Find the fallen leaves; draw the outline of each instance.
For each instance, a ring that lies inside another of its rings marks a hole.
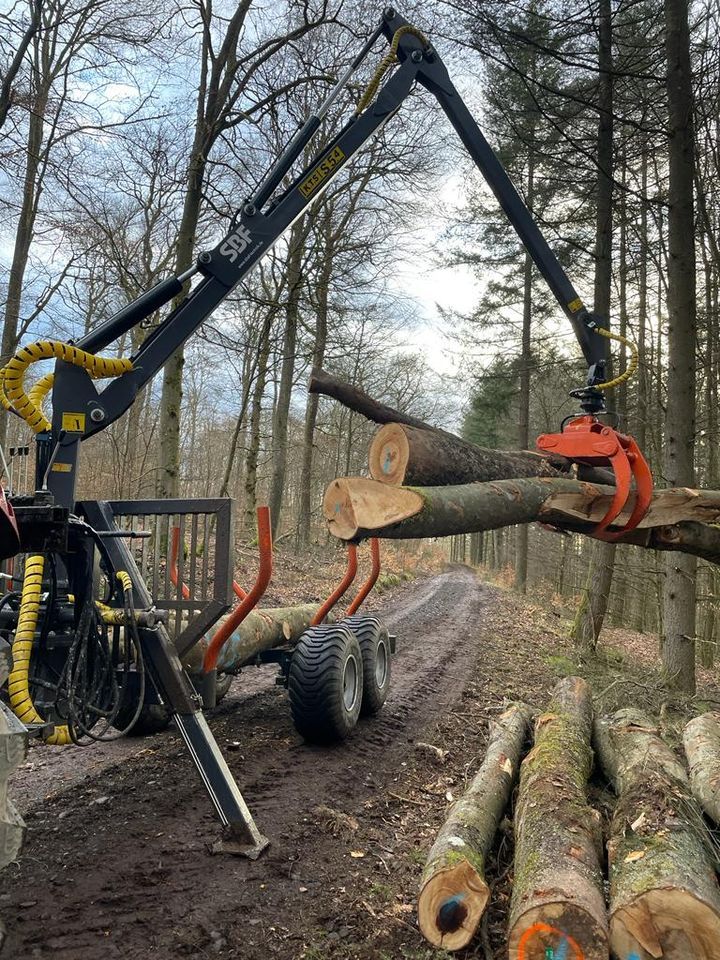
[[[635,862],[641,859],[645,856],[645,852],[641,850],[630,851],[625,857],[624,860],[625,863]]]

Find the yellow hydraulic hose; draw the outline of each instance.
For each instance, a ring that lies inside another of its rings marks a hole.
[[[26,421],[33,431],[37,433],[50,430],[51,426],[40,405],[43,398],[50,388],[47,377],[43,377],[28,394],[25,393],[23,381],[26,370],[32,364],[41,360],[56,358],[84,368],[94,378],[115,377],[132,369],[132,363],[129,359],[107,358],[99,357],[66,343],[52,340],[41,340],[20,349],[0,371],[0,402],[8,409],[12,409]]]
[[[405,25],[396,30],[392,39],[389,51],[385,57],[381,60],[371,80],[363,94],[356,108],[356,116],[363,112],[376,94],[383,76],[397,62],[397,53],[400,39],[405,35],[411,35],[417,38],[424,46],[428,46],[428,40],[419,30],[410,25]]]
[[[34,638],[36,632],[42,586],[44,559],[41,555],[32,555],[26,560],[18,622],[12,647],[13,666],[9,676],[8,687],[11,707],[16,716],[25,724],[41,724],[45,721],[36,710],[30,694],[29,685],[29,671]],[[45,742],[52,745],[65,745],[72,742],[68,727],[64,725],[55,727],[54,732],[45,738]]]
[[[626,370],[621,374],[609,381],[594,385],[596,390],[608,390],[630,379],[635,373],[638,365],[639,357],[638,349],[634,343],[627,338],[619,334],[614,333],[605,328],[599,327],[595,328],[596,333],[606,338],[620,343],[626,346],[630,351],[630,359]]]

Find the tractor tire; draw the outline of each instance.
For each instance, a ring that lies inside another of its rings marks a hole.
[[[171,719],[171,713],[168,707],[159,703],[145,703],[136,721],[126,735],[132,737],[151,736],[163,731],[169,726]],[[117,716],[114,724],[118,730],[124,729],[131,720],[137,705],[124,704]]]
[[[342,624],[328,624],[311,627],[307,630],[294,650],[289,670],[288,685],[292,717],[296,729],[308,742],[325,744],[344,740],[356,725],[361,709],[363,693],[363,662],[359,643],[353,632]]]
[[[233,681],[234,677],[232,674],[218,672],[216,684],[216,705],[220,703],[225,697],[229,691]]]
[[[390,688],[391,678],[391,653],[388,629],[376,617],[356,615],[345,619],[342,623],[350,628],[357,638],[361,650],[363,665],[363,695],[361,707],[361,715],[366,716],[377,714],[385,703]]]

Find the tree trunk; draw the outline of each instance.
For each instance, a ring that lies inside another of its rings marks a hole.
[[[157,495],[161,498],[173,498],[179,496],[180,442],[181,411],[183,394],[182,383],[184,360],[184,350],[181,346],[170,358],[164,367],[160,411],[160,461],[157,480]],[[202,152],[204,133],[198,121],[187,173],[187,184],[176,248],[175,271],[177,276],[187,270],[192,262],[197,228],[202,198],[202,185],[207,161]],[[185,297],[183,293],[176,299],[175,306]]]
[[[306,218],[302,217],[291,229],[287,267],[287,296],[280,383],[273,425],[273,451],[271,485],[269,501],[273,540],[277,539],[284,492],[288,449],[288,424],[296,357],[296,347],[299,304],[302,282],[303,249],[307,234]]]
[[[609,328],[612,280],[613,188],[613,92],[612,13],[610,0],[599,0],[599,34],[598,151],[594,296],[594,311],[605,327]],[[616,547],[614,543],[598,542],[594,546],[584,589],[571,631],[571,637],[578,649],[587,654],[595,650],[604,620],[613,577]]]
[[[669,130],[669,185],[667,291],[668,323],[668,363],[665,444],[665,477],[671,485],[693,486],[694,481],[694,462],[696,350],[696,277],[693,188],[695,166],[694,153],[693,99],[687,0],[664,0]],[[696,561],[692,556],[672,556],[667,559],[663,598],[664,616],[663,667],[668,684],[689,694],[695,693],[695,585]]]
[[[312,475],[315,429],[319,399],[316,392],[308,395],[305,414],[302,461],[300,483],[300,499],[298,521],[298,546],[306,546],[310,540],[312,489]],[[316,288],[317,304],[315,313],[316,321],[312,360],[312,368],[319,370],[324,360],[327,338],[327,328],[329,285],[332,274],[333,257],[331,251],[326,248]]]
[[[693,719],[684,727],[683,742],[690,772],[690,782],[693,793],[707,814],[716,824],[720,824],[720,718],[717,714],[707,713]]]
[[[260,342],[258,346],[258,356],[257,371],[252,404],[250,424],[250,437],[246,459],[245,470],[245,489],[244,520],[243,529],[248,530],[253,530],[255,525],[257,498],[257,470],[260,446],[262,419],[262,403],[265,390],[270,349],[270,322],[266,322],[263,326]],[[271,312],[268,316],[273,316],[275,312]]]
[[[418,904],[418,919],[421,932],[430,943],[446,950],[456,950],[468,945],[475,933],[489,898],[489,889],[484,876],[486,858],[515,782],[532,712],[526,704],[513,704],[491,725],[489,742],[483,763],[462,797],[452,808],[431,849],[421,882]]]
[[[530,254],[526,252],[524,263],[523,288],[523,314],[521,348],[519,363],[519,407],[517,447],[522,450],[528,449],[530,442],[530,397],[532,356],[531,351],[532,292],[533,262]],[[516,530],[515,588],[522,593],[526,592],[528,561],[528,527],[524,524]],[[528,165],[528,177],[526,199],[529,212],[533,213],[534,191],[535,159],[534,138],[535,134],[534,123],[531,127],[529,139],[530,145],[527,161]]]
[[[15,236],[12,259],[7,279],[7,288],[2,337],[0,364],[4,365],[17,349],[20,334],[19,327],[21,300],[30,249],[34,236],[39,201],[44,178],[41,174],[41,155],[43,147],[43,133],[48,102],[48,79],[35,75],[35,82],[39,88],[29,113],[27,147],[22,199]],[[8,412],[0,408],[0,444],[4,445],[6,441]]]
[[[596,542],[593,546],[591,559],[588,569],[586,581],[570,632],[574,645],[582,654],[587,655],[595,651],[606,613],[612,584],[614,570],[616,547],[614,543]]]
[[[610,933],[612,950],[618,958],[636,957],[645,960],[661,957],[665,960],[715,960],[720,939],[720,894],[702,816],[690,790],[685,769],[659,735],[649,718],[638,710],[619,710],[612,718],[595,723],[595,741],[599,759],[618,796],[608,846],[610,877]]]
[[[545,713],[536,721],[535,746],[522,764],[515,820],[515,871],[509,921],[508,947],[510,960],[544,960],[549,956],[580,957],[586,960],[608,960],[607,922],[600,857],[602,842],[599,814],[587,803],[587,782],[593,765],[591,741],[593,708],[589,685],[579,677],[568,677],[557,683]]]

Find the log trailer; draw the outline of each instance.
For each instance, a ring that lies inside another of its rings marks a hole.
[[[34,494],[0,500],[0,556],[26,555],[23,575],[0,600],[0,630],[13,655],[7,691],[12,709],[29,730],[51,744],[82,742],[108,734],[110,725],[124,733],[156,706],[173,717],[232,845],[253,857],[268,843],[257,828],[203,715],[203,706],[215,704],[218,663],[228,672],[238,664],[222,652],[233,630],[220,628],[213,641],[202,641],[231,603],[231,505],[229,501],[76,501],[76,481],[81,444],[124,415],[140,391],[246,276],[296,219],[307,211],[345,166],[395,114],[418,84],[434,96],[490,187],[572,325],[589,368],[586,384],[572,392],[582,411],[565,422],[558,433],[540,438],[539,447],[585,463],[611,465],[616,475],[616,497],[594,535],[608,540],[620,534],[607,531],[627,500],[634,477],[637,505],[623,533],[637,524],[649,502],[651,477],[636,443],[600,421],[605,409],[604,391],[632,373],[608,381],[608,338],[616,339],[584,305],[450,79],[436,49],[418,29],[390,8],[315,114],[310,115],[234,218],[226,236],[185,272],[161,282],[75,342],[42,340],[21,348],[1,371],[6,407],[30,425],[36,439]],[[300,730],[311,736],[330,730],[341,735],[353,726],[366,685],[365,708],[379,709],[389,675],[388,635],[364,617],[341,625],[311,625],[293,653],[269,651],[283,669]],[[349,81],[382,37],[390,45],[352,115],[298,176],[290,174]],[[174,299],[175,305],[128,359],[102,358],[98,354]],[[159,545],[172,540],[171,515],[191,532],[187,567],[175,574],[176,595],[167,589],[173,563],[158,559]],[[55,369],[26,391],[25,376],[31,364],[53,358]],[[321,679],[335,660],[338,652],[345,670],[329,694]],[[261,519],[260,540],[266,576],[271,556],[266,517]],[[202,601],[184,596],[185,580],[203,583]],[[262,585],[240,601],[246,615],[262,592]],[[106,595],[97,602],[98,567],[106,582]],[[43,412],[43,399],[52,392],[52,415]],[[167,607],[174,604],[175,632],[169,628]],[[361,658],[360,646],[371,651],[370,668]],[[196,683],[192,682],[182,661],[190,663]],[[149,523],[155,548],[147,550]],[[208,574],[211,543],[216,557]]]

